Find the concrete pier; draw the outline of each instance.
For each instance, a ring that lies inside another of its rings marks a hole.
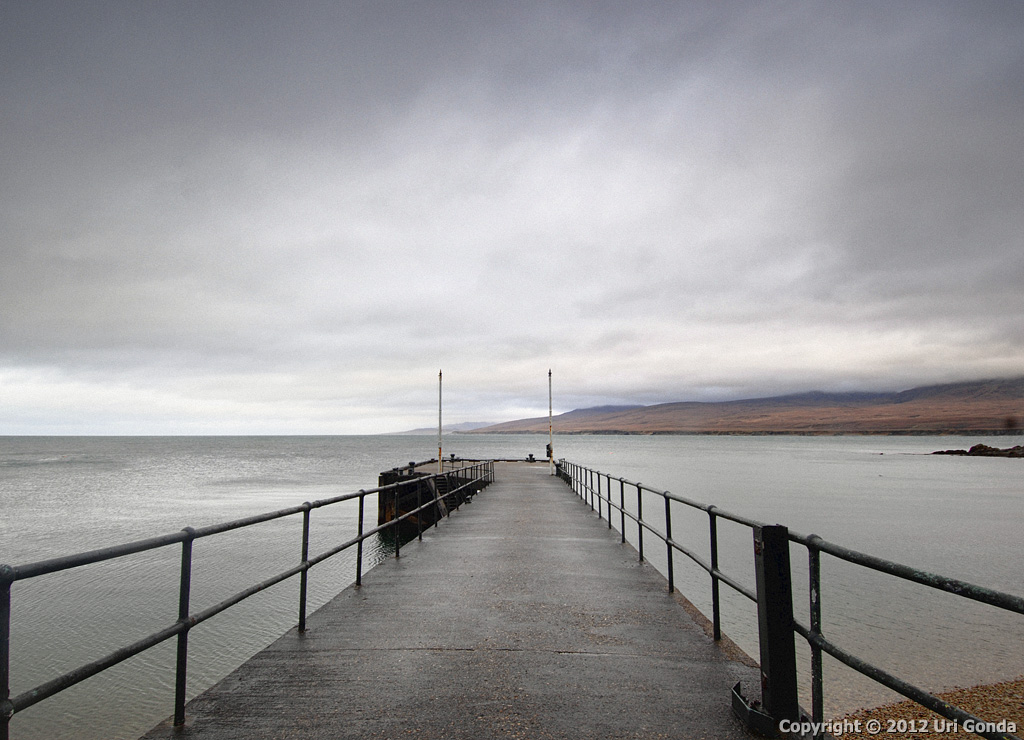
[[[666,587],[666,581],[632,549],[542,464],[497,464],[496,482],[393,559],[364,574],[361,588],[350,587],[309,617],[304,635],[293,629],[189,704],[185,729],[175,731],[168,721],[144,736],[146,740],[216,740],[390,738],[481,740],[488,738],[749,738],[731,711],[730,688],[739,680],[756,695],[759,685],[757,670],[733,659],[711,641]]]

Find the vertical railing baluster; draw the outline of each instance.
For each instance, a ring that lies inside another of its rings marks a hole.
[[[452,512],[454,507],[448,506],[448,503],[446,495],[442,494],[439,488],[435,489],[438,500],[444,500],[446,505],[447,517],[450,518]]]
[[[602,509],[601,482],[601,476],[600,472],[596,472],[596,488],[595,495],[597,503],[597,513],[600,520],[602,517]]]
[[[620,515],[621,537],[621,543],[626,543],[625,522],[626,515],[625,515],[624,492],[624,479],[619,478],[620,486]]]
[[[670,593],[674,592],[674,551],[672,543],[671,504],[671,500],[667,494],[668,492],[663,493],[665,504],[665,529],[666,533],[667,565],[668,589]]]
[[[416,512],[418,535],[418,540],[422,541],[422,498],[422,490],[420,486],[416,486],[417,498],[417,514]]]
[[[815,541],[821,539],[816,535],[811,535],[808,539],[810,606],[811,634],[821,636],[821,603],[820,552],[815,545]],[[812,705],[812,721],[820,728],[823,722],[823,676],[821,648],[811,641]],[[815,736],[815,740],[820,740],[824,736],[820,733]]]
[[[8,565],[1,565],[0,570],[0,740],[9,740],[9,723],[11,718],[10,699],[10,634],[11,612],[11,588],[14,578],[14,569]]]
[[[718,553],[717,516],[712,510],[717,507],[711,506],[707,509],[710,519],[710,545],[712,589],[713,633],[713,638],[716,642],[721,640],[720,601],[719,602]]]
[[[642,498],[642,487],[640,483],[636,483],[637,493],[637,509],[638,531],[638,547],[639,559],[642,563],[644,559],[643,540],[643,521]]]
[[[611,497],[611,478],[610,474],[606,474],[606,497],[607,509],[608,529],[612,529],[612,509],[613,507]]]
[[[182,542],[181,565],[179,587],[179,598],[178,621],[184,628],[178,633],[177,642],[174,716],[173,725],[180,728],[185,722],[185,710],[187,674],[189,619],[189,611],[193,544],[195,531],[191,526],[183,529],[187,536]]]
[[[399,508],[401,483],[395,487],[393,527],[395,542],[395,557],[400,558],[400,515]]]
[[[309,535],[311,505],[308,501],[304,503],[302,531],[301,558],[300,562],[304,567],[300,574],[299,614],[298,631],[301,633],[305,631],[307,595]]]
[[[357,552],[356,575],[355,583],[358,587],[361,584],[364,532],[364,502],[366,494],[365,489],[360,489],[358,502],[358,533]]]

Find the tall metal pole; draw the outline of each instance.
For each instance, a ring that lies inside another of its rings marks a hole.
[[[439,369],[439,390],[438,413],[438,466],[437,471],[439,474],[443,472],[442,467],[442,384],[442,373]]]
[[[553,442],[552,406],[552,374],[549,368],[548,379],[549,377],[549,441],[548,445],[549,473],[551,475],[555,475],[554,463]]]

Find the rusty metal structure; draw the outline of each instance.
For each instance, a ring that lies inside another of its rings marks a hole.
[[[407,466],[394,468],[379,474],[378,487],[402,485],[394,489],[395,495],[378,497],[378,525],[384,525],[399,518],[402,531],[421,533],[424,528],[428,528],[457,508],[468,501],[494,478],[478,476],[477,467],[484,462],[493,466],[493,461],[470,460],[458,458],[453,454],[450,458],[438,461],[437,466],[441,474],[434,475],[423,471],[423,463],[410,462]],[[434,468],[434,460],[427,464]],[[425,506],[423,502],[433,502]]]

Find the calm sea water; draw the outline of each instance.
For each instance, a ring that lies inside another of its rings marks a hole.
[[[632,480],[888,558],[1012,593],[1024,594],[1024,461],[930,456],[930,451],[982,442],[1004,447],[1009,438],[601,436],[556,437],[556,455]],[[374,486],[380,470],[435,455],[435,437],[365,437],[131,438],[0,438],[0,562],[19,564],[223,521]],[[824,558],[823,607],[826,633],[846,648],[932,690],[1024,675],[1024,619]],[[12,591],[12,695],[174,622],[177,606],[177,551],[176,547],[14,584]],[[19,740],[117,740],[135,738],[171,713],[174,653],[172,641],[15,716],[11,736]],[[297,583],[290,580],[197,627],[190,635],[190,696],[199,693],[296,623]],[[192,611],[215,604],[240,589],[295,564],[299,556],[300,520],[296,517],[196,542]],[[541,457],[547,438],[533,435],[459,436],[445,439],[445,452],[470,457]],[[892,695],[826,658],[827,712],[834,713],[891,699]],[[313,512],[311,553],[354,536],[356,509],[349,504]],[[310,608],[320,606],[354,579],[354,553],[345,553],[310,573]],[[747,528],[721,523],[722,567],[752,587],[751,536]],[[725,632],[756,656],[756,614],[751,603],[723,589]],[[675,557],[677,587],[710,614],[709,577],[683,557]],[[707,515],[680,508],[673,513],[673,534],[707,556]],[[792,548],[798,587],[794,598],[797,617],[806,623],[805,550]],[[648,539],[647,556],[662,571],[667,563],[663,550]],[[380,545],[367,554],[371,563],[389,554]],[[645,512],[657,512],[658,500],[645,498]],[[806,679],[807,655],[802,649],[800,671]],[[368,502],[368,521],[375,521],[375,502]]]

